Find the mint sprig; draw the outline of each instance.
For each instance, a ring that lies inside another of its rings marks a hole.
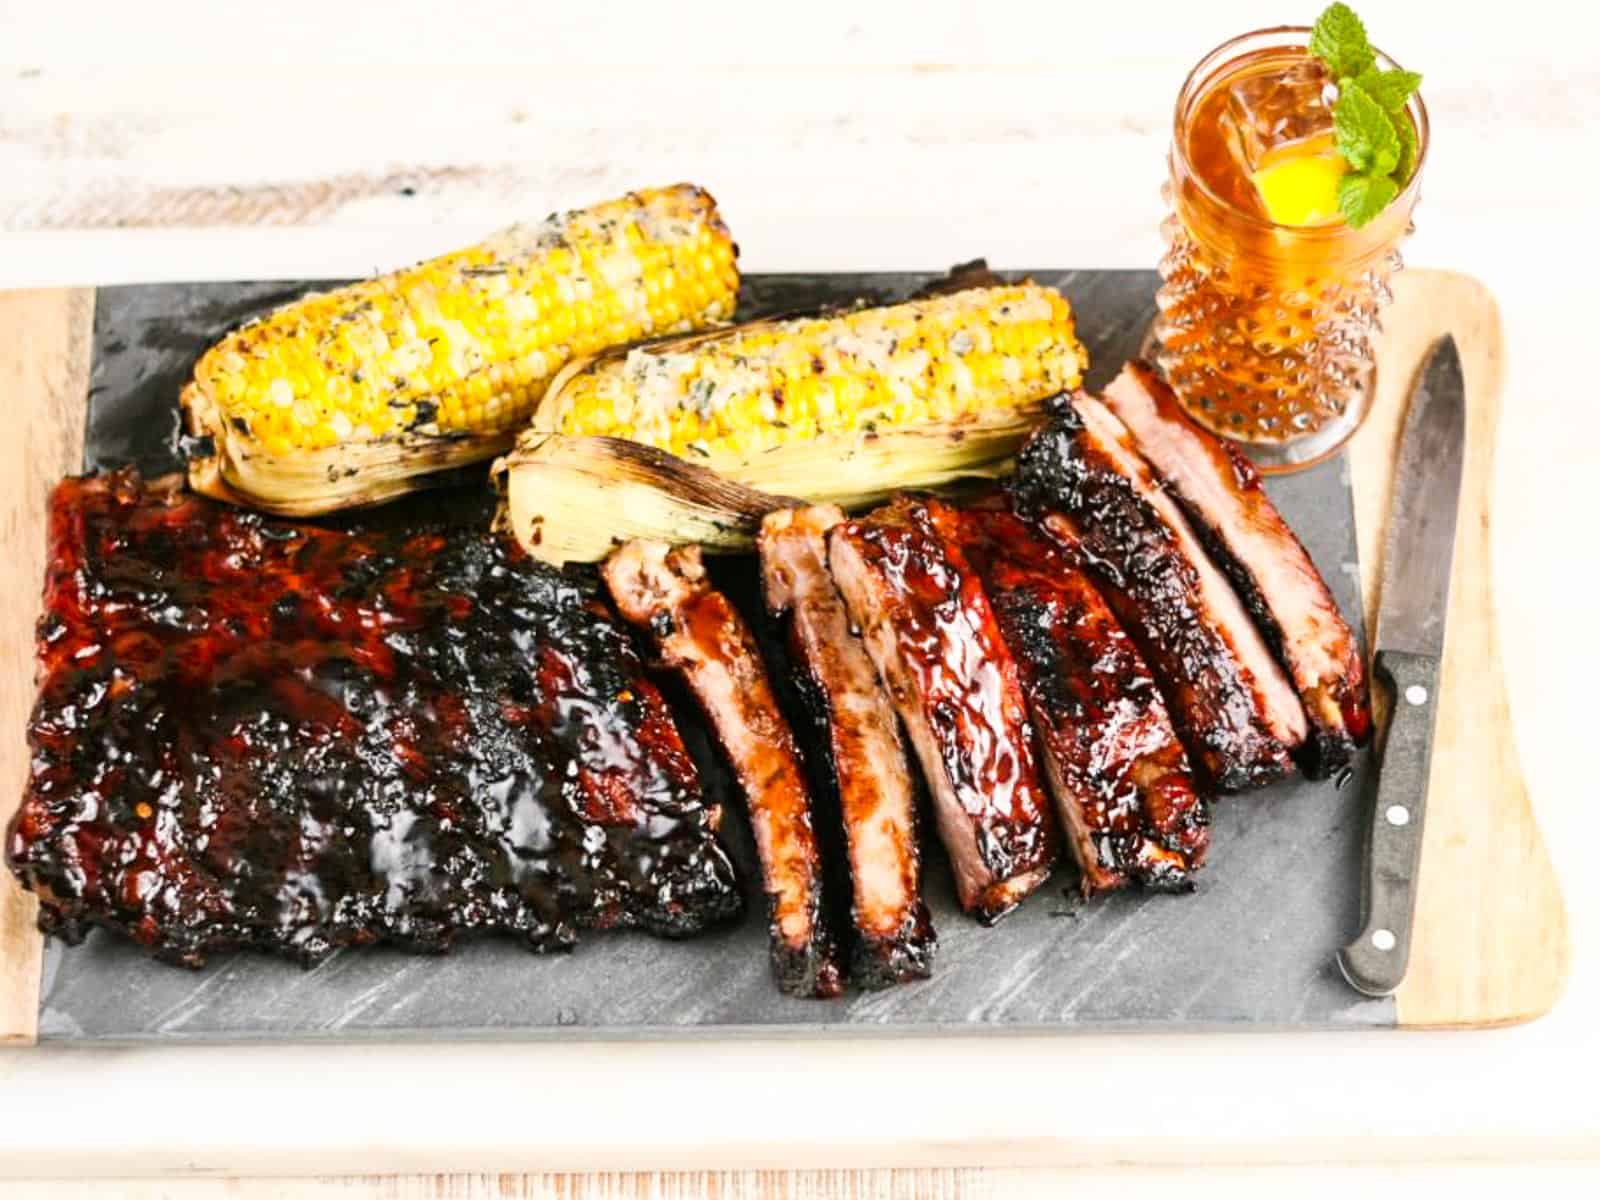
[[[1377,69],[1375,52],[1359,17],[1344,3],[1336,2],[1323,11],[1313,27],[1307,49],[1321,61],[1337,84],[1339,96],[1334,108],[1334,129],[1337,148],[1352,168],[1341,181],[1338,195],[1341,212],[1351,228],[1361,228],[1385,209],[1398,195],[1415,170],[1418,152],[1417,133],[1404,109],[1409,98],[1421,84],[1421,76],[1410,71]]]
[[[1345,4],[1335,2],[1323,11],[1313,27],[1309,42],[1309,50],[1316,57],[1321,59],[1335,78],[1354,77],[1371,68],[1375,62],[1375,53],[1369,42],[1364,25],[1356,14]]]
[[[1407,101],[1420,85],[1422,76],[1418,73],[1397,69],[1380,71],[1374,68],[1370,68],[1355,77],[1355,85],[1380,104],[1387,113],[1396,114],[1403,112]]]
[[[1416,129],[1409,120],[1402,120],[1397,123],[1401,145],[1400,155],[1393,177],[1402,185],[1409,182],[1415,171],[1420,147]]]
[[[1337,199],[1342,213],[1354,228],[1365,223],[1380,212],[1399,195],[1399,186],[1393,177],[1377,175],[1369,172],[1346,173],[1339,182]]]
[[[1383,107],[1357,85],[1343,89],[1334,110],[1334,131],[1338,149],[1356,172],[1391,175],[1398,163],[1401,144],[1398,132]]]

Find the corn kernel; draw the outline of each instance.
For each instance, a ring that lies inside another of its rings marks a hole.
[[[588,350],[637,339],[657,326],[656,305],[666,304],[665,323],[700,325],[730,311],[738,284],[731,241],[715,222],[709,198],[689,188],[635,195],[558,219],[553,237],[533,231],[509,234],[401,272],[304,299],[232,334],[201,358],[194,379],[222,412],[219,433],[238,436],[235,416],[278,455],[384,433],[419,413],[416,401],[432,400],[434,422],[443,431],[469,431],[486,416],[500,429],[530,413],[547,382],[579,344]],[[261,417],[282,410],[290,420],[272,427]]]

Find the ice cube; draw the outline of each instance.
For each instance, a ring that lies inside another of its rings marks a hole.
[[[1279,70],[1250,74],[1228,86],[1228,102],[1224,118],[1229,135],[1227,139],[1245,175],[1253,175],[1271,152],[1285,146],[1332,133],[1333,123],[1332,107],[1337,90],[1319,61],[1306,57]]]

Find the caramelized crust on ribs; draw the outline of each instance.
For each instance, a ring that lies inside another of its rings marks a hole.
[[[822,869],[813,824],[811,797],[799,751],[766,672],[753,633],[737,610],[707,579],[698,545],[673,548],[659,542],[634,540],[616,550],[601,569],[619,611],[629,621],[650,633],[664,663],[681,674],[716,734],[746,796],[770,908],[772,962],[779,988],[792,995],[837,996],[844,986],[835,950],[823,922]]]
[[[1017,673],[977,578],[957,548],[944,541],[930,523],[924,504],[902,499],[865,517],[836,526],[829,536],[829,564],[849,611],[909,733],[931,793],[940,836],[949,853],[962,906],[988,923],[1007,913],[1048,877],[1057,853],[1057,835],[1035,764],[1026,705]]]
[[[807,704],[820,720],[838,796],[852,884],[852,918],[855,934],[850,977],[859,987],[874,988],[929,976],[937,938],[921,895],[914,787],[895,712],[860,639],[853,633],[843,600],[827,569],[826,533],[846,518],[837,506],[822,505],[772,512],[762,523],[758,543],[765,603],[784,626]]]
[[[634,926],[673,936],[692,934],[740,910],[734,872],[714,836],[720,810],[702,803],[699,779],[668,708],[598,591],[535,564],[509,542],[473,530],[344,533],[272,520],[121,474],[62,482],[50,502],[50,563],[38,636],[39,693],[29,726],[32,772],[6,845],[12,869],[41,899],[40,927],[76,942],[92,924],[124,932],[163,959],[198,967],[210,952],[251,946],[314,962],[339,947],[385,941],[436,953],[467,932],[508,931],[538,950],[571,946],[582,927]]]
[[[1253,465],[1237,449],[1186,420],[1168,386],[1145,363],[1129,363],[1103,393],[1105,402],[1127,429],[1135,445],[1179,501],[1198,535],[1231,581],[1297,689],[1311,727],[1299,759],[1309,775],[1321,779],[1344,764],[1371,733],[1371,717],[1367,673],[1358,642],[1305,549],[1270,500]]]
[[[1179,736],[1209,782],[1221,791],[1236,791],[1273,781],[1290,769],[1289,753],[1306,739],[1306,719],[1298,699],[1229,584],[1204,551],[1175,502],[1159,485],[1114,416],[1096,399],[1079,394],[1022,448],[1015,488],[1019,504],[1056,539],[1077,552],[1123,625],[1132,633],[1162,687]]]
[[[1011,512],[988,506],[963,511],[931,501],[928,510],[937,529],[961,548],[980,575],[1002,633],[1017,664],[1039,740],[1044,773],[1080,869],[1080,885],[1086,896],[1133,883],[1165,890],[1184,889],[1203,860],[1209,841],[1208,818],[1159,692],[1140,654],[1088,579],[1059,548]]]

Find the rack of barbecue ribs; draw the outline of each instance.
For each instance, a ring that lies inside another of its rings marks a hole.
[[[1356,636],[1245,458],[1185,420],[1161,380],[1134,362],[1098,398],[1072,394],[1022,448],[1010,487],[964,504],[907,496],[855,518],[828,504],[767,514],[757,542],[764,605],[785,637],[795,690],[775,688],[749,623],[707,576],[699,547],[629,541],[594,572],[547,568],[500,534],[440,527],[348,531],[296,525],[214,503],[129,472],[66,480],[54,491],[28,787],[5,844],[10,866],[41,901],[40,927],[75,942],[96,924],[124,933],[162,959],[197,967],[215,950],[256,947],[313,963],[342,947],[384,942],[435,952],[472,933],[511,933],[539,951],[571,947],[584,930],[627,926],[674,938],[696,934],[741,912],[740,888],[694,762],[638,648],[645,640],[691,692],[745,794],[768,906],[771,962],[780,989],[797,996],[838,996],[846,980],[829,913],[819,796],[848,868],[850,977],[864,989],[928,978],[938,944],[923,895],[918,770],[963,909],[991,924],[1045,882],[1065,841],[1086,897],[1128,886],[1184,891],[1208,854],[1208,796],[1268,784],[1294,765],[1319,778],[1345,762],[1371,731],[1366,673]],[[798,698],[821,749],[808,763],[782,706]]]
[[[813,823],[812,798],[799,750],[768,677],[754,635],[739,612],[708,580],[698,545],[672,548],[661,542],[635,540],[615,550],[601,570],[621,615],[650,635],[664,665],[678,672],[706,716],[746,797],[770,908],[771,958],[779,988],[792,995],[833,996],[842,992],[843,980],[833,941],[824,923],[822,866]]]
[[[1080,888],[1086,896],[1134,883],[1164,891],[1187,888],[1210,843],[1207,815],[1155,681],[1133,643],[1081,569],[1064,552],[1010,511],[988,505],[963,510],[931,500],[927,507],[932,525],[958,546],[979,573],[999,627],[1017,665],[1039,740],[1039,756],[1080,875]]]
[[[1019,507],[1086,565],[1114,613],[1131,634],[1160,682],[1178,734],[1207,784],[1221,791],[1238,791],[1272,781],[1291,769],[1291,753],[1306,740],[1307,721],[1299,699],[1227,579],[1209,557],[1178,506],[1134,448],[1124,427],[1099,400],[1082,393],[1063,403],[1050,423],[1031,437],[1021,452],[1014,488]]]
[[[343,532],[284,523],[121,474],[62,482],[50,501],[50,564],[38,636],[39,692],[29,725],[32,770],[6,846],[12,868],[41,901],[40,926],[73,942],[95,924],[123,932],[164,960],[198,967],[212,951],[253,946],[313,963],[339,947],[383,941],[438,952],[466,933],[503,931],[540,950],[570,947],[584,928],[634,927],[673,937],[692,935],[741,911],[737,882],[671,713],[598,590],[533,563],[508,540],[475,531]]]
[[[858,987],[875,988],[929,976],[937,940],[921,892],[913,777],[892,704],[860,639],[852,633],[850,618],[827,567],[827,532],[846,518],[836,505],[776,510],[764,519],[757,539],[764,597],[769,612],[784,626],[803,704],[810,710],[826,745],[832,786],[838,798],[851,883],[853,940],[850,977]]]
[[[1178,501],[1196,534],[1232,583],[1297,690],[1309,722],[1309,733],[1299,758],[1308,775],[1321,779],[1342,766],[1368,737],[1372,726],[1366,670],[1359,644],[1303,546],[1267,496],[1255,467],[1237,448],[1205,432],[1184,417],[1169,387],[1145,363],[1130,362],[1103,392],[1104,403],[1127,430],[1133,444]]]
[[[849,612],[907,730],[929,788],[938,831],[949,855],[962,907],[988,924],[1010,911],[1049,876],[1056,858],[1058,839],[1048,799],[1035,765],[1028,711],[1018,676],[979,581],[958,548],[938,535],[920,501],[900,500],[861,518],[840,523],[829,533],[829,565]]]

